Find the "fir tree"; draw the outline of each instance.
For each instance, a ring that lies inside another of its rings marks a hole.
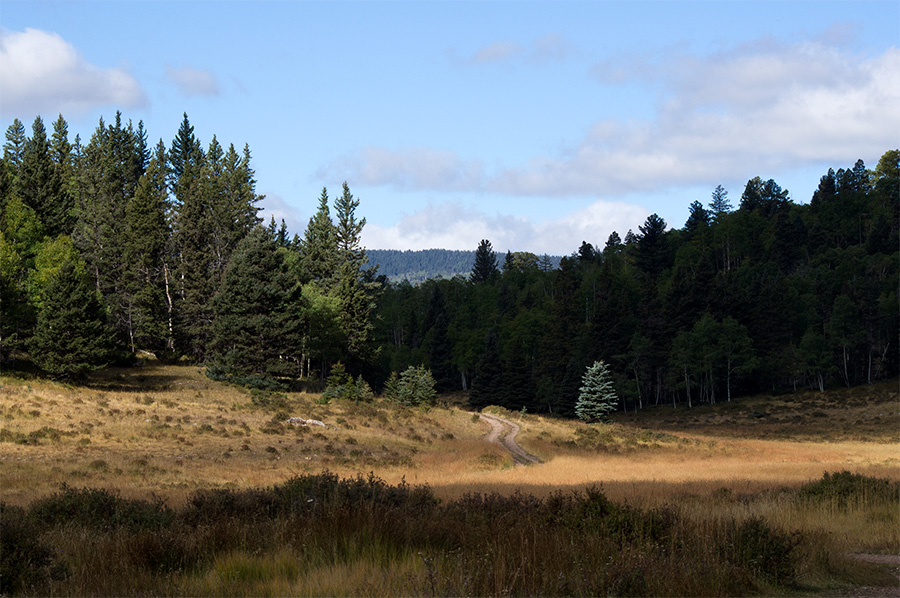
[[[475,409],[479,409],[489,405],[497,403],[503,392],[503,374],[498,335],[491,329],[486,338],[484,348],[479,357],[475,369],[475,375],[473,379],[469,400],[470,405]]]
[[[239,244],[224,274],[222,285],[213,302],[215,318],[210,343],[210,360],[216,368],[230,376],[239,377],[257,376],[270,377],[295,374],[301,349],[302,323],[301,289],[287,270],[283,254],[265,228],[258,226]]]
[[[172,348],[170,310],[170,303],[166,297],[167,276],[165,254],[169,233],[167,220],[168,196],[165,146],[160,141],[144,175],[139,182],[136,192],[126,206],[125,217],[124,275],[123,290],[125,297],[126,321],[129,345],[132,352],[140,348],[152,351]]]
[[[43,306],[38,315],[35,331],[28,345],[31,357],[40,368],[56,377],[81,377],[89,371],[104,367],[112,357],[113,335],[105,320],[105,311],[95,288],[82,263],[67,259],[46,288],[43,299]]]
[[[324,290],[330,290],[335,284],[339,262],[337,232],[330,215],[329,200],[327,189],[323,188],[320,195],[318,208],[315,214],[309,221],[299,251],[300,255],[298,276],[303,283],[313,282]]]
[[[614,410],[618,400],[613,384],[608,365],[603,361],[597,361],[592,366],[588,367],[582,379],[582,384],[575,410],[579,419],[588,422],[602,421],[606,414]]]
[[[42,118],[36,117],[32,129],[32,137],[25,143],[25,150],[18,170],[14,190],[23,201],[34,209],[51,236],[66,234],[69,221],[69,206],[63,201],[62,184],[58,170],[52,161],[50,148]]]
[[[482,283],[490,281],[498,272],[498,265],[496,255],[489,240],[482,240],[476,249],[474,265],[469,279],[474,283]]]
[[[4,158],[14,178],[17,173],[20,165],[24,156],[25,148],[27,140],[23,123],[16,117],[8,128],[5,135],[6,141],[3,147],[4,151]]]
[[[728,198],[728,193],[721,185],[717,185],[711,196],[711,201],[709,205],[710,211],[715,219],[719,219],[724,214],[729,213],[732,209],[730,201]]]

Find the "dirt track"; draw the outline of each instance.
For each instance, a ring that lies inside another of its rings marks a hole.
[[[513,422],[504,418],[490,414],[480,413],[480,418],[491,426],[491,430],[485,437],[485,441],[499,443],[507,449],[512,456],[516,465],[524,465],[540,463],[540,459],[524,450],[516,443],[515,438],[520,430],[520,426]]]

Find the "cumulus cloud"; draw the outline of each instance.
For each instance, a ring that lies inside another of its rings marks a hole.
[[[55,33],[28,28],[23,32],[0,30],[0,88],[2,92],[2,112],[7,116],[38,112],[81,114],[101,106],[138,107],[147,104],[147,98],[138,82],[124,68],[105,68],[91,64],[82,57],[74,46]]]
[[[215,96],[219,94],[219,87],[217,79],[213,73],[209,70],[197,69],[189,66],[177,67],[166,65],[166,76],[179,90],[183,94],[189,96]]]
[[[543,222],[536,223],[525,218],[507,215],[490,215],[478,209],[453,202],[431,205],[422,210],[406,216],[393,226],[385,227],[369,223],[363,231],[363,241],[367,247],[383,249],[423,249],[440,248],[462,250],[474,250],[482,239],[490,240],[495,251],[528,251],[539,254],[566,255],[576,251],[583,240],[602,247],[611,232],[618,231],[622,238],[629,229],[635,230],[645,221],[649,211],[631,204],[599,201],[577,211]]]

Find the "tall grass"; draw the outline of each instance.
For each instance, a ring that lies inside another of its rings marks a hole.
[[[848,580],[852,568],[840,554],[848,547],[820,530],[795,530],[772,514],[739,513],[722,505],[769,500],[765,495],[738,498],[721,493],[706,498],[707,505],[722,503],[705,516],[681,504],[639,509],[611,501],[599,488],[546,495],[472,493],[441,503],[427,486],[391,485],[372,475],[343,478],[329,472],[296,477],[266,489],[199,491],[177,509],[157,500],[126,499],[104,490],[67,488],[25,507],[0,507],[0,593],[23,595],[133,595],[144,594],[235,596],[298,595],[438,595],[471,596],[519,595],[724,596],[777,593]],[[841,472],[782,495],[782,511],[817,505],[853,516],[861,512],[894,513],[883,526],[897,528],[898,483]],[[894,537],[882,548],[897,551]]]

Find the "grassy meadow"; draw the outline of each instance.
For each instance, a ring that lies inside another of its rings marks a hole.
[[[638,414],[615,414],[609,424],[587,425],[569,420],[490,409],[522,424],[518,443],[544,463],[516,468],[501,447],[482,441],[488,426],[466,411],[464,397],[444,397],[443,405],[424,410],[377,400],[372,403],[322,402],[319,393],[251,391],[208,380],[198,368],[149,362],[141,368],[97,371],[85,385],[73,386],[20,375],[3,375],[0,393],[1,594],[48,595],[526,595],[840,595],[849,588],[898,585],[890,570],[853,559],[851,553],[900,554],[900,411],[896,380],[876,386],[753,398],[687,410],[661,406]],[[325,426],[290,424],[289,417],[321,421]]]

